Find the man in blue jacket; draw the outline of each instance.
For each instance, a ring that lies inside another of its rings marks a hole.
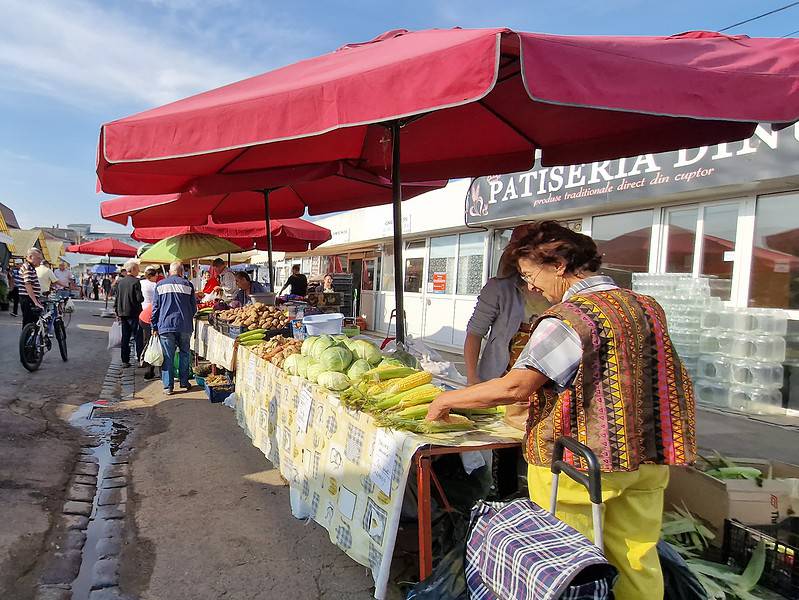
[[[181,388],[188,391],[190,387],[188,378],[190,354],[189,349],[193,326],[193,318],[198,308],[193,284],[183,277],[184,269],[181,261],[175,261],[170,266],[169,276],[156,284],[151,318],[152,334],[159,337],[164,358],[161,368],[162,379],[165,395],[172,395],[174,386],[174,362],[175,352],[179,350],[179,376]]]

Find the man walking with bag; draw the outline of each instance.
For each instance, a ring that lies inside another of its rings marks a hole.
[[[140,268],[137,260],[131,259],[125,265],[126,276],[120,278],[117,284],[114,306],[115,312],[121,323],[122,333],[121,355],[123,367],[130,367],[130,346],[131,338],[135,341],[136,357],[137,361],[143,357],[143,333],[139,325],[139,316],[142,310],[143,294],[138,276]]]
[[[189,349],[191,336],[193,329],[193,318],[197,309],[197,302],[193,285],[183,277],[184,269],[181,261],[175,261],[170,266],[169,276],[156,284],[151,320],[152,334],[159,336],[163,353],[163,362],[161,366],[162,383],[165,395],[172,395],[174,388],[174,353],[179,352],[179,372],[180,386],[186,391],[190,390],[189,377]]]

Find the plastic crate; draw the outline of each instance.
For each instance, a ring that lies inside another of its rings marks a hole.
[[[235,387],[233,384],[211,387],[206,384],[205,387],[206,394],[211,403],[221,403],[231,394],[235,391]]]
[[[230,325],[227,330],[226,335],[232,338],[236,339],[239,335],[248,331],[247,327],[243,325],[239,326],[234,325]]]
[[[747,526],[733,520],[725,520],[725,531],[722,557],[725,563],[736,566],[742,569],[748,564],[754,550],[762,539],[765,545],[766,555],[764,571],[759,583],[763,587],[779,593],[788,598],[799,598],[799,517],[790,517],[778,525],[756,526]]]

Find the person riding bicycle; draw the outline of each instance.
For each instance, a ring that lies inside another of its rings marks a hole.
[[[42,303],[42,291],[36,269],[42,262],[43,258],[42,252],[36,248],[30,248],[27,253],[25,260],[16,273],[16,279],[15,284],[19,291],[23,318],[22,323],[23,328],[26,324],[36,322],[39,312],[44,310],[44,306]]]

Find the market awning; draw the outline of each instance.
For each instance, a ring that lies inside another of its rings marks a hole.
[[[799,40],[755,38],[707,32],[692,32],[663,37],[561,36],[500,29],[455,30],[389,31],[366,43],[349,44],[335,51],[106,124],[101,127],[97,170],[101,189],[112,194],[150,194],[187,191],[210,176],[216,189],[243,189],[218,181],[243,175],[266,177],[269,169],[347,160],[360,169],[389,176],[392,144],[384,125],[395,121],[403,123],[401,168],[405,182],[525,171],[532,167],[534,149],[541,148],[543,165],[577,163],[712,144],[750,137],[757,122],[786,123],[799,119]]]
[[[229,241],[214,235],[203,233],[184,233],[166,238],[161,240],[148,249],[139,257],[142,262],[151,263],[167,264],[178,260],[182,261],[205,257],[216,256],[222,254],[242,252],[241,248]]]

